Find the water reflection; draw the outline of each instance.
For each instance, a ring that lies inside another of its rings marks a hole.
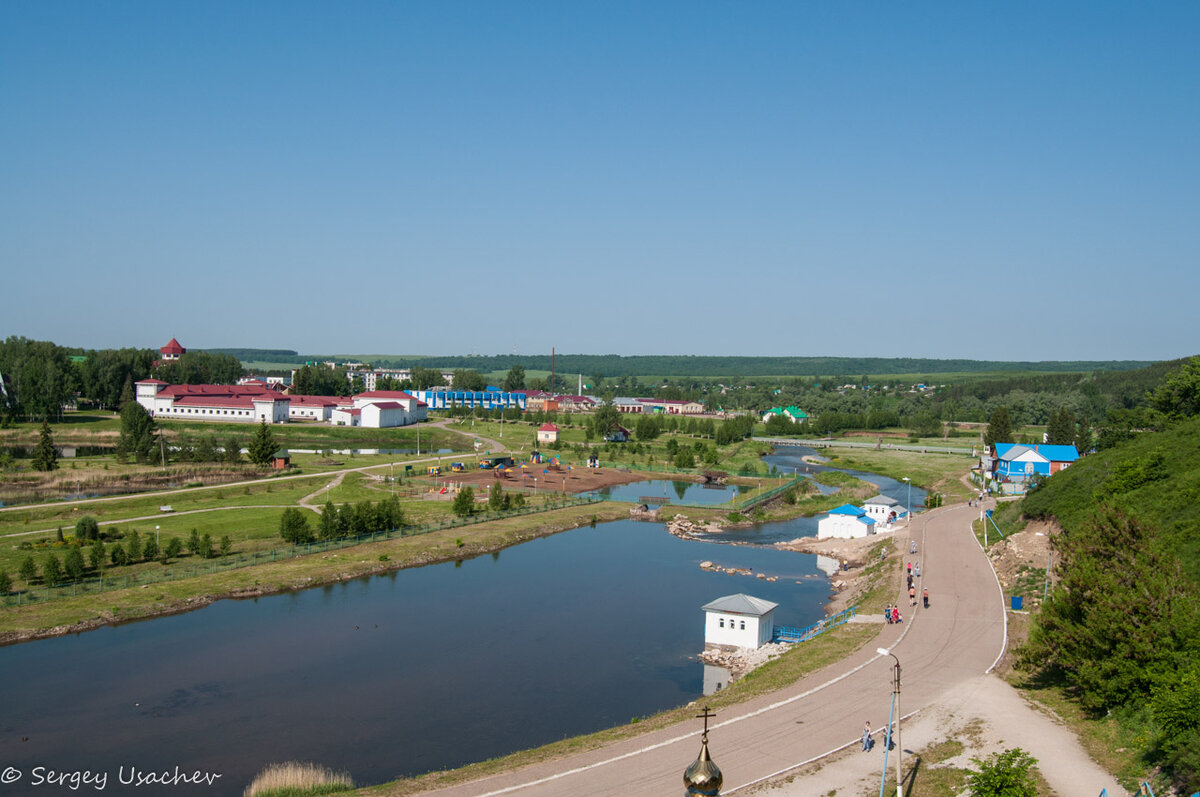
[[[703,695],[710,696],[726,687],[730,682],[732,676],[731,671],[726,668],[705,663],[702,663],[703,669]]]

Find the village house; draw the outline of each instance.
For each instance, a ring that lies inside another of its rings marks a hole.
[[[558,431],[558,427],[550,423],[545,423],[537,431],[537,439],[538,443],[553,443],[557,441]]]
[[[786,407],[777,407],[769,409],[763,414],[762,419],[763,423],[768,422],[773,416],[780,415],[787,418],[793,423],[797,423],[808,419],[808,415],[797,407],[790,405]]]
[[[350,401],[343,400],[330,412],[330,422],[334,425],[357,426],[368,428],[389,428],[408,425],[427,420],[427,403],[404,391],[368,391],[353,396]]]
[[[1048,477],[1064,469],[1080,458],[1075,445],[1068,445],[996,443],[981,459],[982,472],[1001,485],[1000,492],[1023,492],[1026,482],[1038,475]]]

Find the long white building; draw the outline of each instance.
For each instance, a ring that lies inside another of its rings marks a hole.
[[[171,385],[156,378],[136,382],[136,400],[154,417],[189,420],[259,423],[262,419],[269,423],[286,423],[289,418],[289,398],[278,391],[255,385]]]

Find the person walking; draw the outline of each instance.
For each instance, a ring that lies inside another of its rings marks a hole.
[[[919,562],[915,565],[914,572],[916,577],[920,579],[920,566]]]
[[[873,740],[871,734],[871,727],[869,721],[865,723],[865,725],[862,737],[862,750],[865,752],[869,751],[873,745]]]
[[[922,592],[923,604],[923,608],[929,608],[929,593],[928,588],[924,588]]]
[[[909,587],[910,606],[916,606],[916,591],[915,587]]]

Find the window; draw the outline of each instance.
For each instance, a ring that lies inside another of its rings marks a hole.
[[[720,628],[724,628],[724,619],[720,618],[718,622],[719,622],[719,626]]]
[[[745,621],[741,619],[740,624],[740,629],[738,630],[745,630]]]

